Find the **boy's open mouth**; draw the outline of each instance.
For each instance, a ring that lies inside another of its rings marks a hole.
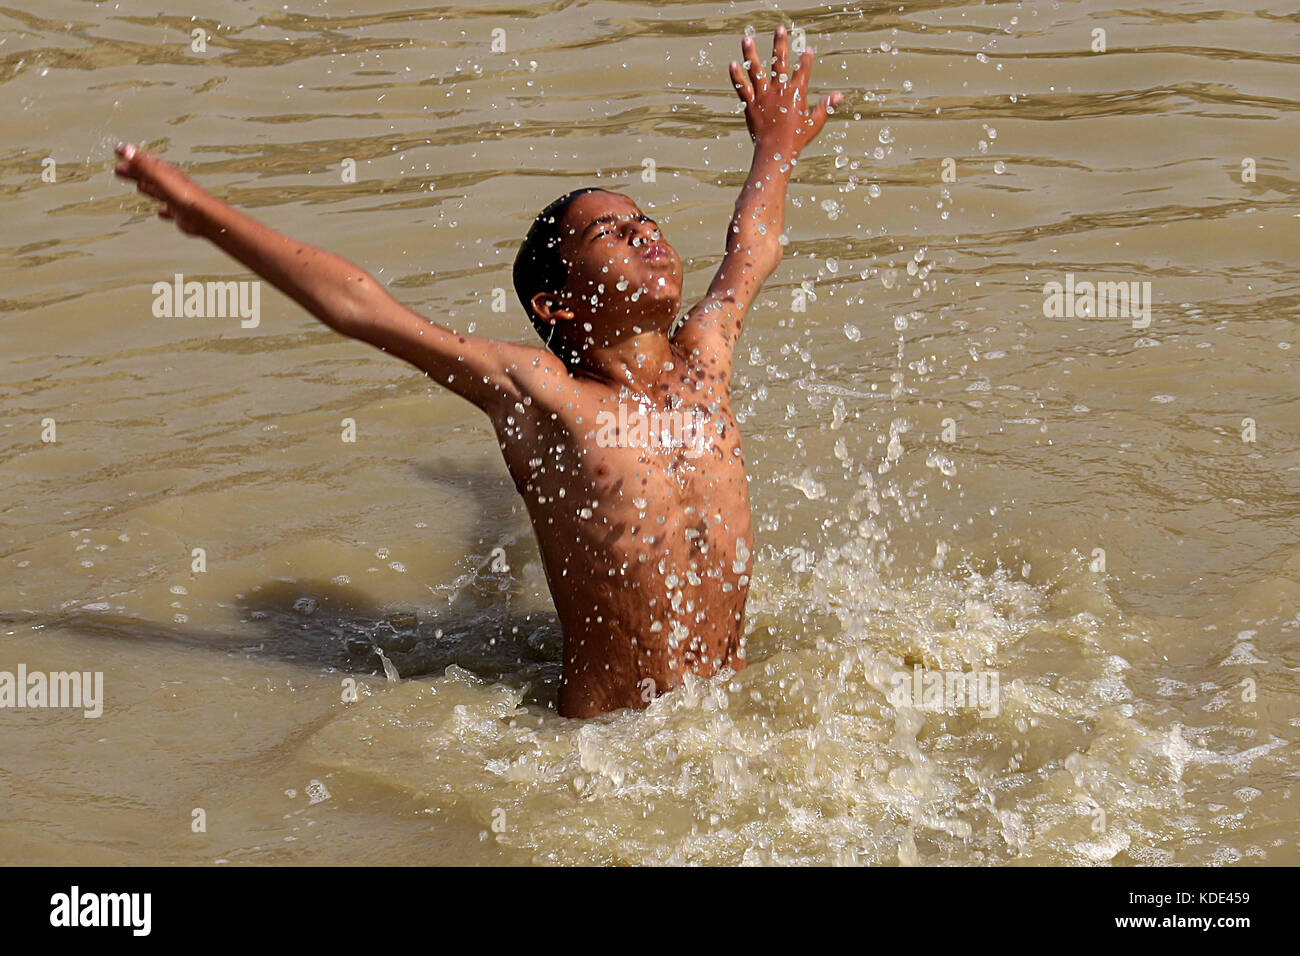
[[[642,255],[643,259],[651,262],[660,261],[667,262],[671,260],[671,255],[667,248],[657,241],[650,244]]]

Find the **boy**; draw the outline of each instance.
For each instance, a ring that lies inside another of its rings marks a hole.
[[[173,166],[132,146],[119,146],[118,175],[138,181],[138,190],[164,203],[158,213],[190,234],[205,237],[283,291],[334,330],[400,356],[489,415],[515,486],[525,499],[564,634],[564,659],[557,711],[567,717],[585,717],[621,707],[644,707],[652,697],[678,686],[687,670],[708,678],[724,667],[743,668],[742,628],[753,549],[747,482],[729,395],[733,353],[748,308],[780,260],[787,184],[796,155],[819,133],[842,94],[827,95],[812,112],[805,108],[813,51],[807,50],[790,76],[787,31],[775,31],[771,76],[749,36],[741,42],[746,64],[729,68],[756,150],[728,232],[725,257],[705,296],[674,332],[682,291],[682,262],[651,220],[627,197],[600,189],[580,190],[552,203],[533,224],[514,264],[515,287],[547,350],[454,333],[404,308],[356,265],[272,231],[206,193]]]

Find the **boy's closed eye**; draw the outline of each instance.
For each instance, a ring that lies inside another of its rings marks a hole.
[[[594,241],[603,237],[609,235],[613,232],[612,226],[615,221],[615,217],[609,216],[607,217],[601,217],[594,221],[592,225],[600,224],[598,231],[591,237],[590,241]],[[657,236],[660,229],[657,224],[652,218],[643,215],[637,216],[635,221],[647,223],[653,227]]]

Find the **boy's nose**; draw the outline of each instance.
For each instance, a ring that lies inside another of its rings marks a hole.
[[[633,245],[645,245],[654,240],[657,231],[657,227],[648,223],[640,221],[633,223],[632,232]]]

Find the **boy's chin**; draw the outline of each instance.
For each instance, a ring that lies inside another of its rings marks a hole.
[[[635,301],[627,298],[606,315],[605,328],[612,333],[619,332],[630,335],[653,331],[665,330],[672,325],[680,311],[680,296],[676,294],[645,292]]]
[[[681,299],[680,291],[675,288],[656,289],[651,286],[641,297],[638,303],[631,304],[633,311],[651,314],[669,313],[674,316],[680,311]]]

